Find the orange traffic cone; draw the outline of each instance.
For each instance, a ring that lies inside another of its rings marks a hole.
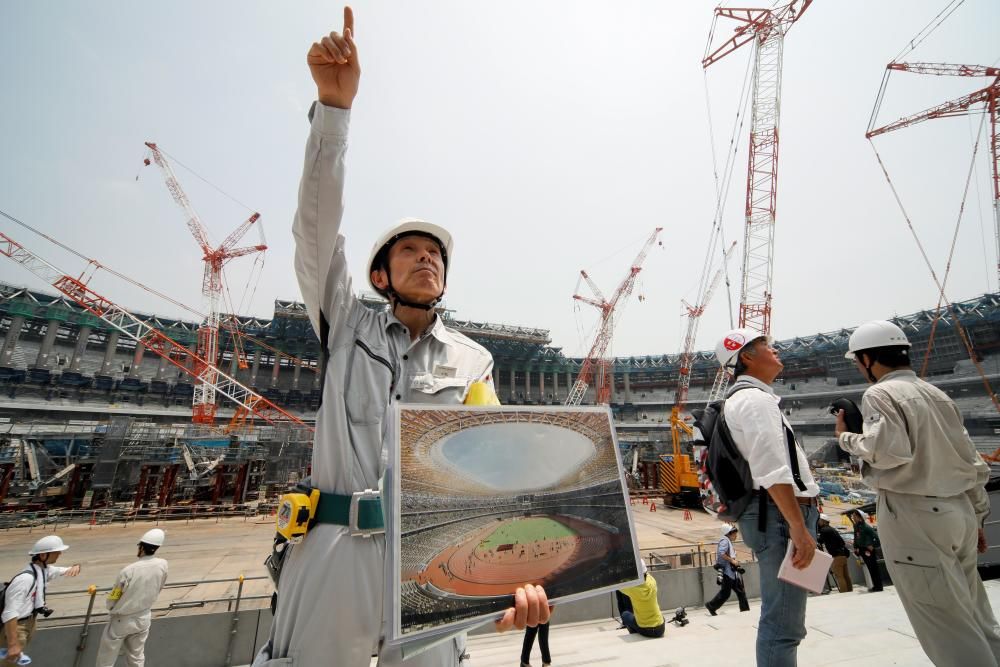
[[[691,514],[690,510],[686,509],[685,508],[683,516],[683,520],[688,521],[693,520],[692,514]]]
[[[654,502],[650,504],[650,508],[649,511],[652,512],[656,512],[656,506],[655,502]]]
[[[648,504],[648,497],[643,497],[642,500],[642,504]]]

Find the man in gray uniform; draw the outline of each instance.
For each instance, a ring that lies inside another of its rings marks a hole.
[[[471,382],[491,383],[492,357],[483,347],[444,325],[433,308],[444,294],[452,247],[451,235],[441,227],[421,220],[405,220],[376,240],[368,265],[369,284],[389,300],[392,312],[374,312],[353,296],[341,231],[345,159],[350,108],[358,89],[360,68],[350,8],[345,8],[343,34],[334,32],[312,46],[306,58],[318,90],[318,103],[314,104],[293,231],[296,244],[295,267],[303,298],[326,359],[321,408],[318,412],[312,462],[312,484],[322,492],[315,525],[287,557],[279,580],[276,612],[268,642],[253,665],[368,667],[372,655],[378,653],[380,666],[401,664],[401,650],[384,644],[390,590],[380,497],[387,462],[392,459],[388,409],[394,402],[462,404]],[[496,625],[500,631],[548,622],[549,610],[543,589],[529,585],[516,591],[515,604]],[[406,667],[468,667],[464,632],[406,661]],[[357,525],[351,525],[347,508],[356,502]]]
[[[910,368],[908,339],[899,327],[885,320],[863,324],[850,336],[848,356],[872,385],[864,394],[861,408],[864,419],[863,434],[847,432],[843,410],[838,414],[836,430],[840,447],[861,459],[865,482],[878,491],[877,515],[880,539],[888,570],[921,646],[936,666],[1000,665],[1000,631],[977,570],[977,549],[986,550],[982,526],[991,506],[984,488],[990,472],[970,440],[957,407],[941,390],[918,378]]]

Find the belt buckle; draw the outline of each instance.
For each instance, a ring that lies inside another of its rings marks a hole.
[[[375,534],[381,534],[385,532],[384,523],[382,528],[360,528],[358,524],[359,509],[359,505],[362,500],[378,500],[382,494],[379,491],[370,489],[352,493],[349,509],[348,525],[351,536],[360,536],[368,538]]]

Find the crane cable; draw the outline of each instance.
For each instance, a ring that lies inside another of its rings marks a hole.
[[[956,313],[952,304],[945,295],[943,287],[929,259],[910,218],[890,177],[882,159],[875,146],[873,141],[869,139],[870,144],[889,187],[929,271],[940,292],[940,298],[947,304],[947,308],[952,317],[955,326],[972,362],[981,376],[984,385],[996,409],[1000,412],[1000,400],[993,391],[986,374],[981,364],[977,359],[969,338]]]
[[[972,155],[960,205],[942,283],[937,305],[921,370],[920,376],[925,378],[934,342],[936,329],[941,316],[941,308],[944,297],[944,288],[946,287],[952,266],[952,262],[967,198],[975,167],[981,138],[985,124],[986,115],[983,114],[973,147]]]

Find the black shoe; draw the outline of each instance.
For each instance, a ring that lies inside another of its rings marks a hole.
[[[706,608],[709,612],[711,616],[717,616],[717,611],[709,607],[706,607]]]

